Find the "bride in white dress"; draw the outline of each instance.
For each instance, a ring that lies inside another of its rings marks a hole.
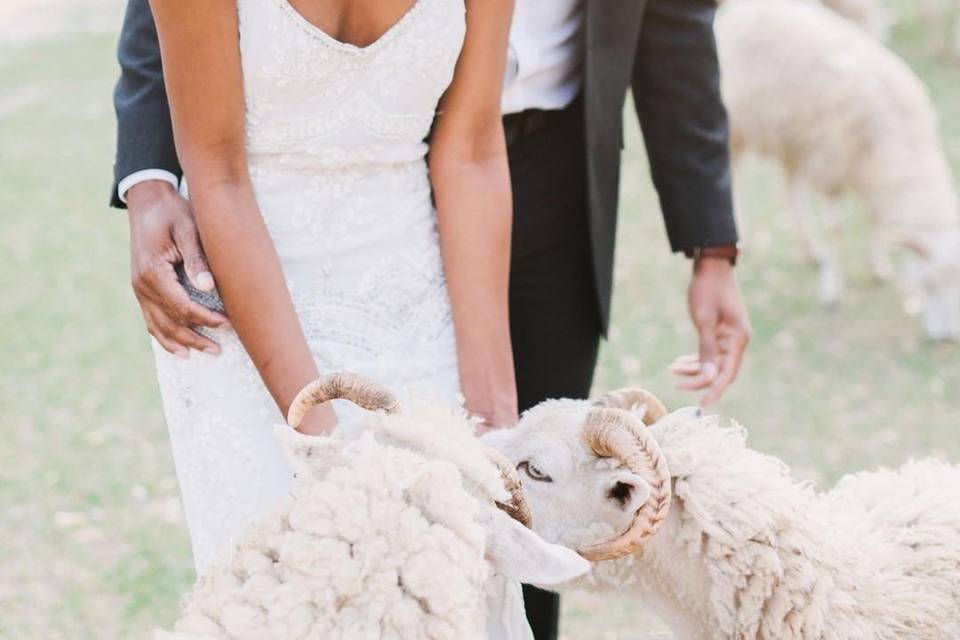
[[[231,539],[293,488],[293,474],[270,429],[282,418],[296,393],[319,373],[343,370],[361,373],[397,390],[417,390],[454,404],[462,394],[468,409],[496,425],[517,419],[507,311],[510,210],[509,180],[499,104],[511,9],[511,0],[151,0],[159,35],[176,140],[201,238],[233,327],[215,333],[224,353],[217,357],[195,352],[183,360],[155,345],[156,363],[198,574],[229,548]],[[322,435],[336,425],[335,411],[324,405],[310,414],[301,430]]]

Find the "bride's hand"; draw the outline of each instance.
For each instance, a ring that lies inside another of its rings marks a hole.
[[[517,398],[511,377],[508,385],[501,385],[502,388],[480,391],[475,388],[471,391],[469,383],[463,382],[464,395],[466,399],[465,407],[470,415],[480,420],[476,430],[478,436],[490,430],[512,427],[518,422]]]
[[[517,420],[514,420],[508,423],[502,424],[492,424],[483,419],[481,419],[477,424],[473,434],[477,437],[480,437],[490,432],[505,429],[513,428],[516,424]]]
[[[337,417],[330,403],[326,402],[312,409],[303,419],[297,430],[305,435],[320,436],[330,435],[338,423]]]

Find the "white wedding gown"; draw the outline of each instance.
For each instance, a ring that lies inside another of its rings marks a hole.
[[[465,0],[420,0],[376,42],[362,49],[336,40],[308,22],[284,0],[239,0],[240,38],[245,89],[249,166],[257,200],[275,245],[306,337],[321,372],[349,371],[365,375],[401,393],[419,393],[452,405],[460,401],[454,332],[440,256],[424,140],[429,133],[439,98],[449,85],[465,36]],[[293,472],[273,433],[273,426],[283,420],[234,332],[221,330],[210,332],[224,350],[219,357],[193,352],[187,361],[171,355],[154,343],[156,366],[198,575],[229,551],[231,540],[294,488]],[[531,640],[518,584],[495,577],[488,593],[488,637],[492,640]]]
[[[303,329],[321,372],[349,371],[368,376],[397,391],[421,391],[449,404],[459,401],[459,386],[453,327],[440,256],[425,154],[438,100],[450,83],[465,35],[465,0],[420,0],[381,38],[364,49],[339,42],[311,24],[283,0],[239,0],[240,38],[245,88],[249,166],[259,206],[277,250]],[[224,351],[218,357],[195,352],[185,361],[154,346],[157,371],[198,574],[229,550],[231,539],[293,489],[293,472],[273,435],[272,426],[283,420],[234,332],[212,332]],[[264,322],[270,323],[270,309],[263,309]]]

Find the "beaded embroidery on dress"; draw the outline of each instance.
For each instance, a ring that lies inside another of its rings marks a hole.
[[[465,35],[465,0],[417,0],[410,10],[376,42],[363,48],[339,42],[307,21],[285,0],[239,0],[238,5],[246,103],[249,167],[258,203],[281,260],[287,282],[313,354],[322,372],[349,370],[374,379],[395,390],[425,393],[443,402],[458,403],[459,387],[453,328],[441,262],[426,161],[428,135],[439,99],[451,81]],[[282,420],[248,356],[232,331],[213,331],[224,352],[215,357],[193,352],[187,361],[168,354],[154,343],[157,370],[198,574],[230,547],[231,539],[293,489],[293,473],[273,435],[272,425]]]

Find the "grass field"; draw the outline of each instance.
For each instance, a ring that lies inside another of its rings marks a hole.
[[[153,626],[170,623],[180,594],[191,584],[192,568],[147,340],[129,287],[125,215],[106,209],[114,133],[110,93],[116,70],[113,53],[121,13],[116,0],[85,1],[69,13],[46,6],[41,13],[42,28],[21,24],[0,29],[0,251],[5,267],[0,273],[0,584],[0,638],[97,639],[141,637]],[[896,291],[872,283],[866,265],[863,217],[855,205],[847,208],[845,256],[851,289],[841,308],[828,313],[815,303],[815,274],[804,262],[795,232],[781,210],[777,174],[758,162],[737,179],[747,225],[747,252],[740,271],[756,332],[743,377],[717,410],[746,424],[754,447],[784,457],[801,477],[829,483],[844,472],[936,453],[959,460],[960,348],[926,342],[916,321],[903,313]],[[629,126],[613,332],[602,354],[597,388],[642,381],[675,406],[694,400],[673,390],[665,368],[675,355],[696,348],[685,310],[686,260],[669,255],[635,126]],[[565,637],[582,640],[670,637],[634,604],[579,595],[565,599]],[[909,21],[897,33],[894,45],[921,72],[942,112],[947,145],[955,168],[960,172],[960,68],[926,58],[920,35]]]

